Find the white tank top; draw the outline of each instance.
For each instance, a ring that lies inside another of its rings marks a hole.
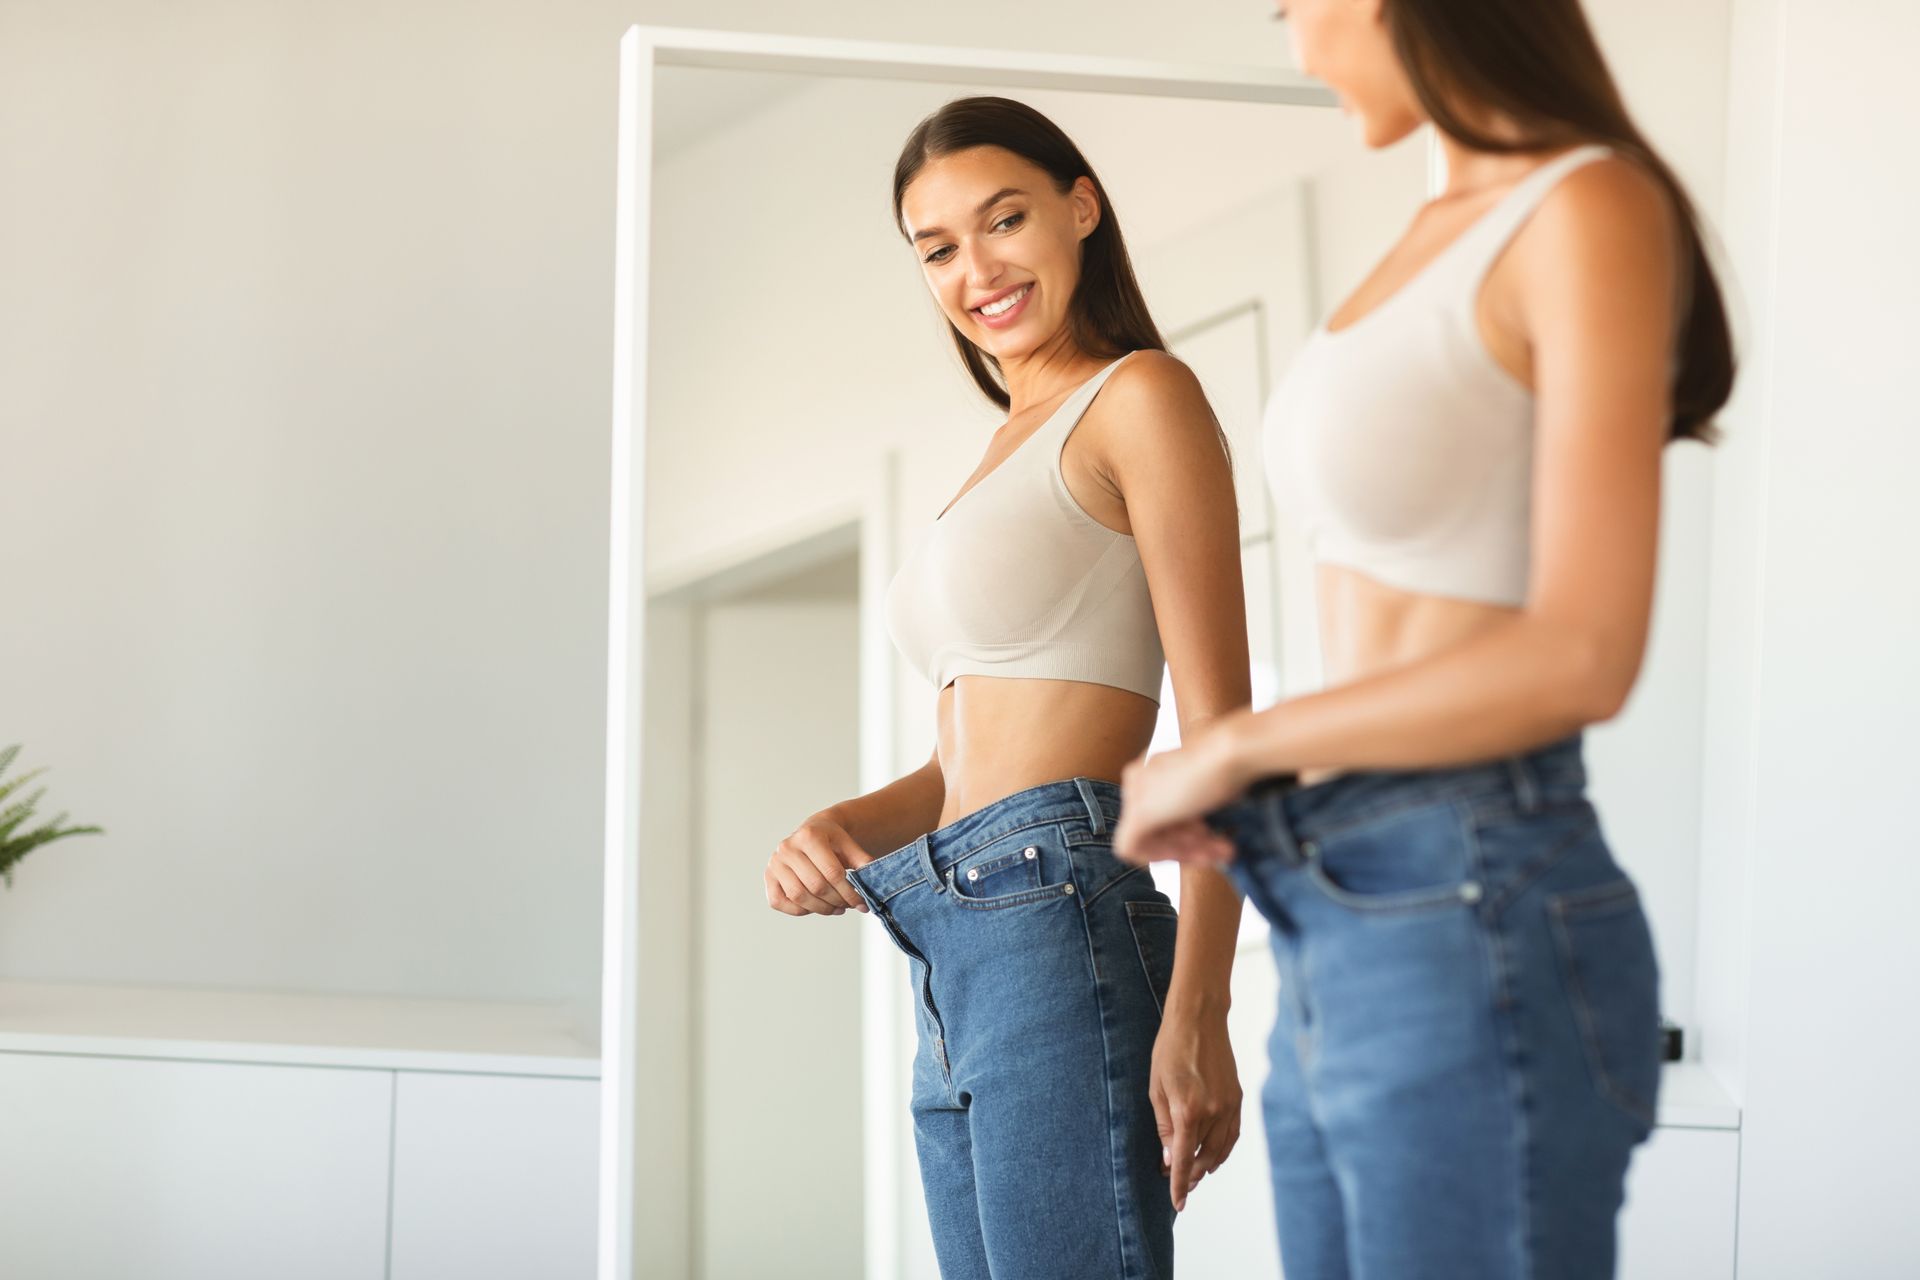
[[[1611,151],[1598,145],[1576,148],[1532,171],[1399,289],[1349,326],[1330,333],[1323,324],[1308,338],[1269,403],[1263,426],[1264,463],[1279,513],[1304,531],[1316,561],[1347,567],[1401,590],[1513,606],[1527,597],[1534,410],[1532,393],[1494,360],[1482,342],[1475,314],[1481,283],[1501,251],[1561,177]]]
[[[1135,539],[1108,528],[1089,515],[1070,494],[1060,468],[1061,451],[1080,418],[1123,355],[1076,388],[1037,430],[937,517],[899,567],[886,592],[886,616],[895,645],[941,691],[960,674],[1087,681],[1127,689],[1159,702],[1164,657]]]

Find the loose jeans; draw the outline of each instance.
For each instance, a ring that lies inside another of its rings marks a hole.
[[[1112,782],[1076,776],[1016,792],[849,873],[849,879],[909,960],[918,1017],[911,1104],[920,1170],[943,1280],[1164,1280],[1172,1276],[1173,1211],[1148,1089],[1151,1052],[1173,968],[1176,910],[1143,870],[1122,865],[1110,851],[1120,792]]]
[[[1283,1268],[1287,1280],[1536,1280],[1613,1275],[1616,1214],[1631,1153],[1652,1127],[1661,1063],[1655,950],[1635,887],[1611,856],[1586,790],[1580,735],[1496,763],[1436,770],[1356,772],[1304,787],[1266,779],[1208,818],[1235,841],[1234,881],[1268,920],[1282,986],[1263,1095]]]

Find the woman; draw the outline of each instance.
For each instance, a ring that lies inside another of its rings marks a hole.
[[[1102,186],[1070,139],[1039,113],[1004,98],[952,101],[913,130],[895,168],[893,212],[974,383],[1008,415],[975,473],[926,529],[888,589],[888,619],[897,645],[937,688],[938,743],[927,764],[881,789],[822,809],[781,842],[765,872],[769,905],[790,915],[871,911],[910,959],[919,1028],[911,1098],[916,1142],[936,1250],[945,1280],[1010,1276],[1101,1279],[1171,1276],[1173,1218],[1192,1185],[1226,1158],[1237,1137],[1240,1093],[1224,1020],[1239,901],[1230,881],[1209,867],[1182,872],[1183,924],[1147,875],[1112,856],[1120,768],[1150,741],[1164,668],[1170,672],[1185,733],[1250,699],[1235,501],[1224,439],[1190,370],[1163,351]]]
[[[1609,1276],[1625,1168],[1652,1125],[1660,1070],[1656,959],[1635,887],[1612,858],[1583,785],[1582,730],[1621,711],[1642,661],[1653,594],[1662,449],[1669,439],[1704,439],[1732,384],[1733,358],[1721,299],[1688,199],[1627,116],[1575,0],[1293,0],[1285,9],[1300,66],[1329,84],[1379,147],[1431,120],[1446,152],[1447,184],[1363,285],[1304,346],[1268,411],[1265,463],[1281,509],[1303,520],[1315,551],[1328,688],[1263,710],[1221,717],[1182,748],[1127,767],[1119,856],[1224,865],[1268,919],[1283,986],[1264,1098],[1284,1271],[1288,1278]]]

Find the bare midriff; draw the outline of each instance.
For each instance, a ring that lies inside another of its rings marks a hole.
[[[938,825],[944,826],[1013,793],[1053,781],[1081,776],[1118,782],[1123,766],[1147,748],[1159,710],[1152,699],[1116,687],[1080,681],[962,675],[940,692],[937,705],[939,758],[946,791]]]
[[[1421,661],[1467,641],[1517,612],[1511,607],[1403,591],[1340,565],[1320,564],[1316,576],[1324,684],[1329,689]],[[1332,766],[1300,770],[1301,784],[1313,784],[1345,771]]]

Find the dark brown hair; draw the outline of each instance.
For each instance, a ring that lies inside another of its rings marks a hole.
[[[921,121],[905,140],[893,176],[893,208],[897,228],[907,237],[902,210],[904,192],[928,161],[977,146],[997,146],[1025,159],[1046,172],[1061,195],[1069,192],[1077,178],[1087,176],[1099,201],[1101,217],[1095,228],[1081,242],[1081,274],[1068,309],[1072,338],[1085,353],[1113,358],[1138,349],[1166,349],[1140,291],[1115,215],[1102,184],[1080,151],[1058,126],[1032,107],[1004,97],[980,96],[952,100]],[[982,392],[1003,410],[1011,406],[997,358],[983,351],[949,322],[949,332],[968,371]]]
[[[1644,167],[1666,191],[1675,208],[1685,269],[1671,390],[1670,438],[1712,441],[1719,437],[1711,419],[1731,395],[1736,363],[1723,296],[1707,254],[1697,212],[1673,172],[1650,145],[1629,114],[1577,0],[1479,0],[1467,6],[1451,0],[1384,0],[1383,11],[1391,38],[1420,103],[1437,128],[1469,148],[1499,153],[1522,153],[1594,141],[1604,142]],[[1522,132],[1518,139],[1495,137],[1467,118],[1464,109],[1488,108],[1512,120]]]

